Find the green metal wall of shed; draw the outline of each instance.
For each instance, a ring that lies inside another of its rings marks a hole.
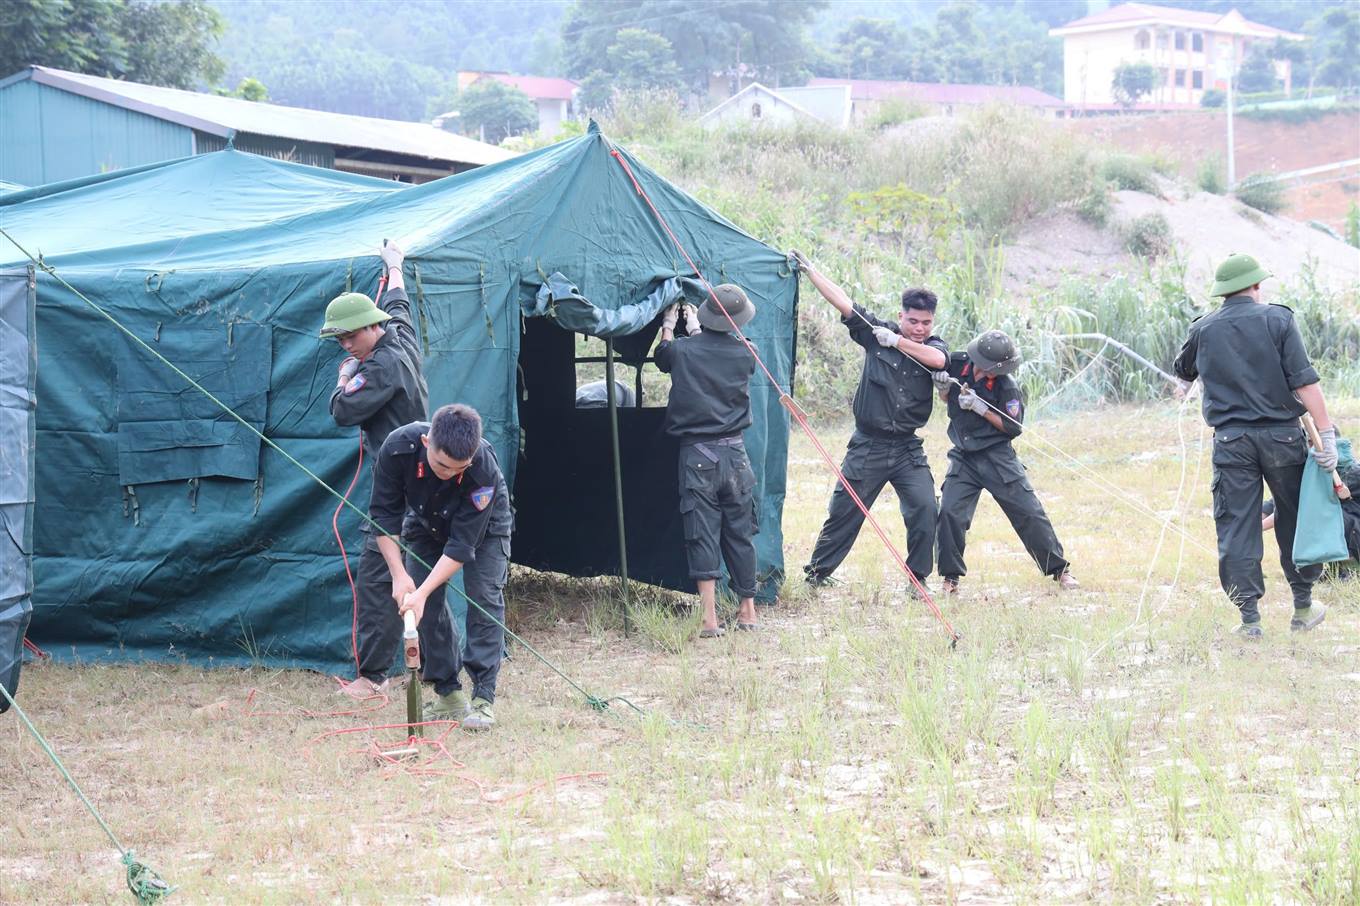
[[[0,89],[0,179],[31,186],[192,155],[194,133],[188,128],[27,80],[21,80]]]
[[[252,134],[237,134],[231,142],[236,150],[287,161],[331,169],[335,169],[335,155],[333,146]],[[195,130],[195,153],[208,153],[223,150],[228,145],[225,138]]]

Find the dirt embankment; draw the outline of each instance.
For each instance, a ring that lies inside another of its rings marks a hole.
[[[1022,295],[1057,285],[1065,276],[1094,277],[1137,272],[1141,264],[1128,252],[1124,238],[1130,221],[1149,213],[1164,215],[1171,230],[1173,251],[1186,263],[1186,288],[1209,287],[1215,265],[1232,252],[1252,253],[1281,280],[1291,280],[1311,266],[1319,283],[1339,288],[1360,282],[1360,251],[1309,225],[1290,218],[1261,213],[1229,197],[1185,190],[1168,181],[1160,182],[1161,196],[1124,190],[1116,193],[1109,225],[1100,229],[1069,211],[1056,212],[1024,225],[1005,246],[1005,282],[1008,290]]]
[[[1360,114],[1352,110],[1328,114],[1306,122],[1261,121],[1241,116],[1234,118],[1236,173],[1239,179],[1254,173],[1284,173],[1360,158]],[[1163,114],[1081,118],[1066,122],[1067,127],[1091,138],[1103,146],[1141,154],[1158,154],[1175,162],[1181,175],[1192,183],[1201,161],[1213,155],[1221,162],[1226,158],[1226,114],[1222,109]],[[1288,186],[1289,216],[1302,221],[1316,219],[1340,232],[1348,206],[1360,199],[1360,177],[1352,170],[1318,175]]]

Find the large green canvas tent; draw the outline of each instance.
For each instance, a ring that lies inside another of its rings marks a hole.
[[[784,258],[662,179],[593,129],[585,136],[424,186],[408,187],[228,151],[28,190],[0,198],[0,227],[330,484],[343,490],[355,468],[358,434],[335,427],[326,408],[340,351],[315,339],[326,300],[350,287],[371,292],[378,277],[377,242],[389,237],[404,246],[433,407],[457,400],[477,407],[515,490],[514,561],[574,575],[609,575],[619,568],[609,411],[575,407],[576,333],[608,337],[622,362],[635,365],[649,353],[663,305],[682,294],[698,303],[702,290],[622,165],[627,166],[708,278],[744,285],[760,312],[746,330],[783,389],[792,381],[797,280]],[[40,273],[37,287],[38,393],[32,637],[58,657],[251,662],[339,669],[350,660],[351,599],[330,524],[335,500],[50,277]],[[664,399],[647,399],[642,407],[617,411],[629,574],[646,582],[688,589],[677,511],[675,448],[661,433]],[[776,388],[758,373],[751,383],[755,423],[746,434],[761,500],[758,565],[768,599],[782,580],[781,532],[788,422]],[[340,522],[355,555],[358,516],[343,514]],[[0,268],[27,263],[3,241]],[[367,502],[366,475],[352,497]]]

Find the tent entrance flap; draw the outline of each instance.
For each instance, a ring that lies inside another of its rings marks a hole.
[[[576,407],[576,336],[571,330],[559,329],[553,318],[526,318],[521,339],[519,405],[522,440],[515,485],[516,529],[512,550],[515,563],[580,577],[618,575],[622,572],[609,409]],[[629,578],[679,590],[692,590],[687,573],[678,503],[676,468],[678,445],[663,432],[665,408],[617,407],[619,453]]]
[[[32,269],[0,273],[0,347],[5,353],[0,358],[0,523],[4,523],[0,535],[0,681],[13,697],[17,695],[24,640],[31,616],[34,491],[36,383],[35,302],[35,283]],[[8,702],[0,697],[0,713],[8,709]]]

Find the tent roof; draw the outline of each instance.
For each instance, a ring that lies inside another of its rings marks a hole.
[[[683,272],[684,264],[637,194],[619,161],[625,161],[692,253],[699,235],[760,245],[739,228],[674,187],[606,140],[593,125],[587,134],[499,163],[412,187],[226,150],[160,165],[68,182],[0,197],[0,225],[28,249],[66,270],[220,271],[374,257],[377,239],[392,238],[411,256],[485,268],[469,257],[471,248],[491,241],[500,251],[497,257],[519,268],[514,279],[561,269],[584,287],[639,285]],[[0,242],[0,264],[23,260],[8,243]],[[778,264],[784,257],[770,248],[750,252]]]
[[[509,159],[513,154],[500,148],[436,128],[430,124],[356,116],[213,95],[75,73],[36,65],[0,83],[30,78],[35,82],[222,137],[245,133],[344,147],[360,148],[466,164],[483,165]]]

